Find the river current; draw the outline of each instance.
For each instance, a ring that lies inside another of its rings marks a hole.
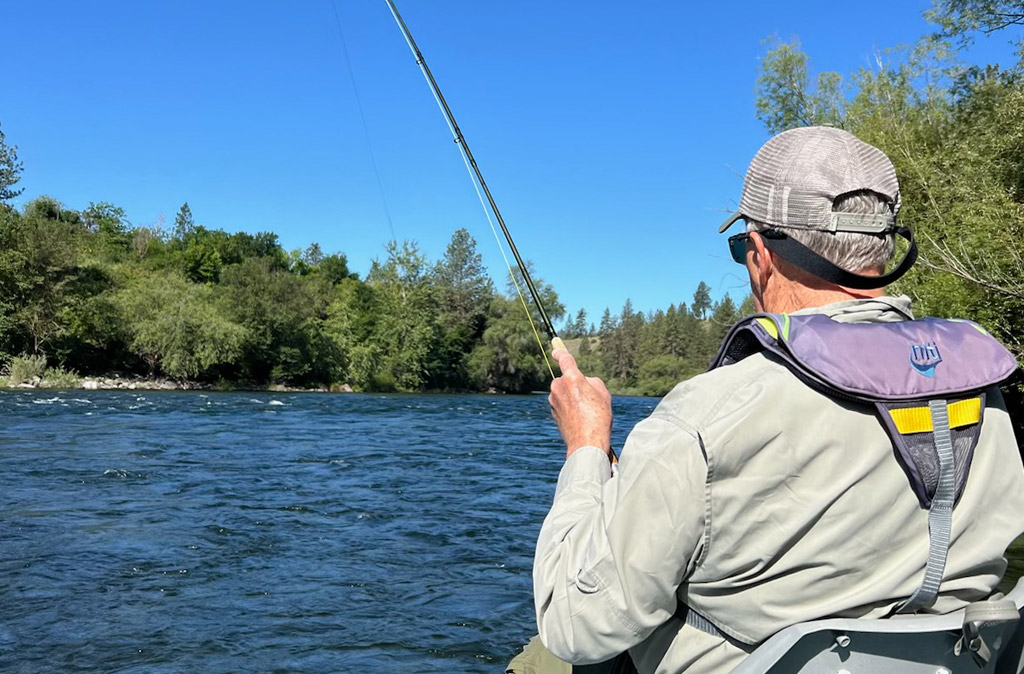
[[[530,578],[533,548],[564,454],[544,396],[347,395],[164,392],[10,391],[0,395],[0,673],[80,672],[155,673],[186,672],[498,672],[535,631]],[[654,399],[616,398],[616,443],[657,404]]]

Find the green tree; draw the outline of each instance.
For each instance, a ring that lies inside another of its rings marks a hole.
[[[581,308],[577,313],[573,326],[574,336],[577,337],[585,337],[588,333],[586,310]]]
[[[486,326],[487,312],[494,293],[493,285],[486,273],[474,239],[466,229],[459,229],[453,234],[442,259],[434,266],[433,281],[436,291],[438,336],[428,369],[428,385],[437,388],[464,388],[469,385],[468,356],[474,343],[480,339]]]
[[[542,333],[538,343],[538,334],[541,324],[535,308],[531,307],[529,318],[523,308],[522,303],[510,279],[505,297],[497,296],[491,301],[486,329],[470,355],[469,366],[471,377],[478,389],[520,393],[546,389],[551,375],[544,355],[548,347]],[[548,315],[553,322],[562,318],[565,311],[554,288],[530,272]]]
[[[8,313],[6,318],[8,347],[12,353],[25,352],[43,354],[48,353],[50,345],[67,333],[69,305],[73,299],[67,288],[74,279],[78,269],[79,250],[84,229],[79,213],[65,207],[53,198],[43,196],[27,203],[22,217],[10,216],[4,219],[0,240],[0,288]]]
[[[131,247],[132,237],[124,209],[107,202],[90,203],[82,213],[82,219],[86,227],[95,234],[96,251],[104,258],[117,259]]]
[[[324,324],[328,317],[327,309],[331,301],[330,286],[316,277],[300,277],[275,267],[272,257],[247,258],[241,264],[225,267],[216,291],[227,315],[246,330],[242,346],[242,355],[234,372],[241,380],[256,383],[272,382],[293,385],[326,385],[338,380],[341,361],[335,342],[325,331]]]
[[[965,43],[970,43],[978,32],[989,34],[1011,27],[1024,25],[1024,0],[935,0],[932,8],[926,15],[940,27],[940,36],[959,38]]]
[[[181,205],[175,217],[174,227],[172,233],[172,237],[179,242],[182,246],[186,245],[188,240],[195,230],[195,224],[191,209],[187,201]]]
[[[712,308],[712,302],[710,292],[711,288],[701,281],[694,293],[691,308],[692,313],[702,320],[706,319],[708,310]]]
[[[738,309],[727,292],[722,300],[716,303],[713,308],[710,320],[711,324],[711,337],[714,342],[721,342],[735,322],[741,317]]]
[[[380,390],[414,391],[420,388],[428,379],[430,355],[434,352],[437,335],[435,316],[435,302],[431,280],[431,270],[415,243],[407,241],[400,245],[394,240],[386,246],[387,258],[373,261],[366,282],[373,289],[375,320],[372,339],[379,355],[374,368],[371,387]]]
[[[14,187],[19,182],[23,166],[22,162],[18,158],[17,145],[8,145],[5,141],[5,135],[0,129],[0,204],[20,196],[23,190]]]
[[[223,314],[214,301],[212,289],[207,286],[192,284],[175,272],[149,273],[130,283],[116,294],[114,302],[123,314],[130,340],[130,349],[145,361],[154,372],[162,372],[175,378],[193,378],[201,376],[217,366],[231,366],[240,357],[246,329]]]
[[[813,87],[808,72],[808,57],[800,48],[799,42],[783,43],[774,38],[765,42],[772,46],[762,60],[760,73],[757,79],[758,96],[756,102],[757,116],[772,133],[800,126],[827,125],[844,128],[846,102],[842,90],[842,78],[836,72],[827,72],[819,74]]]

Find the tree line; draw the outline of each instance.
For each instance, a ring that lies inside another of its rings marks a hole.
[[[77,211],[46,195],[30,201],[19,211],[6,202],[21,194],[16,186],[22,169],[16,146],[8,145],[0,131],[0,362],[29,358],[58,372],[91,375],[163,376],[231,388],[276,385],[323,388],[347,386],[362,391],[453,390],[523,392],[546,389],[550,375],[532,328],[511,283],[500,293],[486,273],[472,236],[464,228],[455,231],[441,259],[429,262],[414,242],[390,242],[363,279],[351,271],[344,253],[327,253],[315,242],[304,250],[285,251],[274,233],[232,233],[196,224],[188,202],[182,205],[171,228],[130,225],[122,209],[110,203],[93,203]],[[620,391],[662,394],[674,384],[670,379],[699,369],[710,357],[718,327],[735,318],[735,307],[728,298],[712,307],[708,289],[702,283],[691,311],[684,305],[644,317],[627,303],[618,319],[607,312],[599,330],[571,327],[586,364],[609,375]],[[553,287],[538,279],[538,288],[550,317],[559,321],[566,313]],[[585,311],[576,316],[586,325]]]

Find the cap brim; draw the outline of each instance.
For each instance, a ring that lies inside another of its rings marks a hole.
[[[736,212],[719,227],[719,233],[723,233],[737,221],[743,218],[743,216],[740,212]]]

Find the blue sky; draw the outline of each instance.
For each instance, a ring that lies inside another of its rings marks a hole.
[[[24,163],[22,202],[46,193],[75,209],[103,200],[122,206],[134,225],[171,224],[181,202],[188,201],[198,223],[231,231],[275,231],[290,250],[318,241],[326,251],[342,251],[362,275],[391,236],[367,145],[373,148],[396,236],[415,240],[431,259],[438,259],[455,228],[468,227],[496,280],[506,274],[497,248],[448,130],[383,0],[336,0],[369,133],[364,135],[330,0],[271,1],[65,2],[41,0],[4,7],[4,39],[8,62],[0,92],[0,124]],[[921,16],[928,2],[867,0],[851,6],[817,2],[680,2],[400,0],[399,7],[443,89],[521,250],[573,313],[582,306],[596,323],[605,305],[617,311],[628,296],[641,311],[689,300],[699,280],[738,298],[747,293],[742,269],[732,264],[716,227],[737,202],[746,165],[767,134],[754,115],[754,86],[765,37],[799,38],[817,70],[848,72],[870,64],[877,50],[909,42],[930,29]],[[1009,57],[1004,37],[981,41],[971,58],[985,61]]]

